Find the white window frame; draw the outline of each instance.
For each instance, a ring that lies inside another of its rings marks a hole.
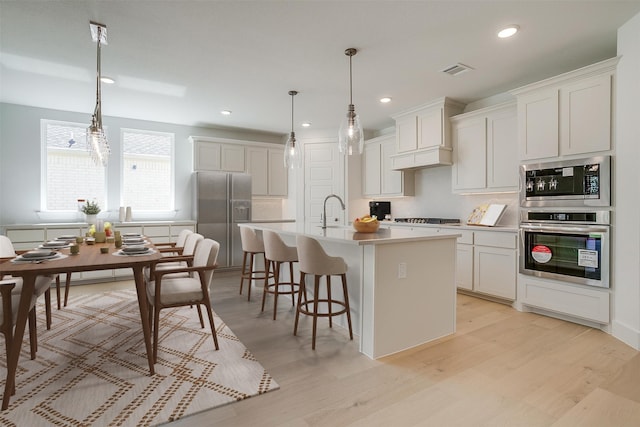
[[[122,207],[125,204],[124,199],[125,189],[124,191],[125,181],[124,175],[125,151],[125,133],[131,133],[153,135],[169,136],[171,139],[171,148],[170,152],[171,160],[171,164],[169,206],[169,210],[146,210],[134,209],[134,212],[142,212],[145,217],[152,216],[166,217],[168,215],[175,215],[175,171],[176,167],[175,148],[175,133],[169,132],[151,131],[151,130],[128,128],[121,128],[120,131],[121,151],[120,162],[120,203]]]

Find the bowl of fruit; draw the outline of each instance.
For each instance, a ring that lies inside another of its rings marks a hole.
[[[374,233],[378,231],[379,227],[379,222],[376,216],[365,215],[365,216],[357,218],[353,221],[353,225],[354,229],[358,232],[365,233]]]

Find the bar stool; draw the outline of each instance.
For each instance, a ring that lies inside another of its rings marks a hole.
[[[250,302],[251,290],[251,282],[254,280],[267,280],[273,277],[273,274],[265,270],[253,270],[254,261],[255,255],[262,254],[264,258],[265,252],[264,242],[258,237],[254,229],[247,227],[240,227],[241,241],[243,252],[243,257],[241,274],[240,293],[242,295],[243,285],[245,279],[249,280],[248,291],[248,299]],[[247,272],[246,262],[249,255],[249,268]],[[265,258],[265,260],[265,266],[267,263]]]
[[[330,327],[332,327],[332,317],[346,313],[350,338],[353,341],[352,327],[346,279],[347,265],[341,257],[332,257],[327,255],[317,240],[306,236],[297,235],[296,240],[300,271],[300,285],[294,329],[294,335],[297,335],[298,322],[300,313],[313,317],[312,349],[315,349],[317,322],[317,317],[328,317]],[[341,275],[344,301],[332,299],[331,292],[331,275]],[[314,275],[314,292],[313,299],[309,300],[306,293],[305,275]],[[320,276],[326,276],[327,298],[322,300],[319,295]],[[328,307],[327,312],[320,312],[317,307],[321,303],[326,303]],[[332,308],[333,303],[342,307],[339,311],[334,312]]]
[[[287,294],[291,295],[292,306],[294,306],[295,296],[299,289],[299,285],[294,281],[293,263],[298,261],[298,257],[297,248],[286,245],[277,233],[269,230],[264,230],[262,234],[265,250],[265,254],[266,272],[269,273],[272,266],[274,283],[270,284],[268,278],[265,279],[264,289],[262,301],[262,310],[263,312],[267,293],[274,294],[273,320],[276,320],[277,306],[277,302],[279,294]],[[289,263],[289,272],[290,282],[284,282],[280,280],[280,268],[283,263]],[[290,285],[290,290],[280,289],[284,285]]]

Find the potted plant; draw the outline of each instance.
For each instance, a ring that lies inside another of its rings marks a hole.
[[[87,223],[92,224],[96,224],[97,215],[101,210],[99,206],[96,202],[87,201],[82,207],[82,211],[85,215]]]

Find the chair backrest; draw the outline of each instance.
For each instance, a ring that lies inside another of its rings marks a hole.
[[[262,231],[266,259],[272,261],[283,262],[298,261],[297,248],[286,245],[278,233],[268,230],[264,230]]]
[[[189,235],[193,233],[193,231],[188,229],[184,229],[179,233],[177,238],[176,241],[176,247],[184,247],[188,235]]]
[[[198,243],[194,254],[193,267],[206,266],[212,266],[216,264],[217,258],[219,252],[220,244],[212,239],[206,238]],[[207,287],[210,285],[214,270],[209,270],[205,272],[205,283]],[[195,273],[196,276],[199,273]]]
[[[306,236],[297,235],[296,240],[300,271],[307,274],[322,275],[337,275],[346,273],[347,269],[347,265],[341,257],[334,257],[327,255],[323,248],[317,240]]]
[[[244,252],[252,252],[257,253],[264,252],[265,250],[263,241],[260,239],[254,229],[249,227],[240,227],[241,238],[242,248]]]
[[[7,236],[1,235],[0,236],[0,258],[9,257],[15,257],[16,255],[13,245],[11,241]]]
[[[193,233],[188,234],[185,241],[182,254],[185,255],[194,255],[197,246],[204,238],[204,236],[200,234],[191,232]]]

